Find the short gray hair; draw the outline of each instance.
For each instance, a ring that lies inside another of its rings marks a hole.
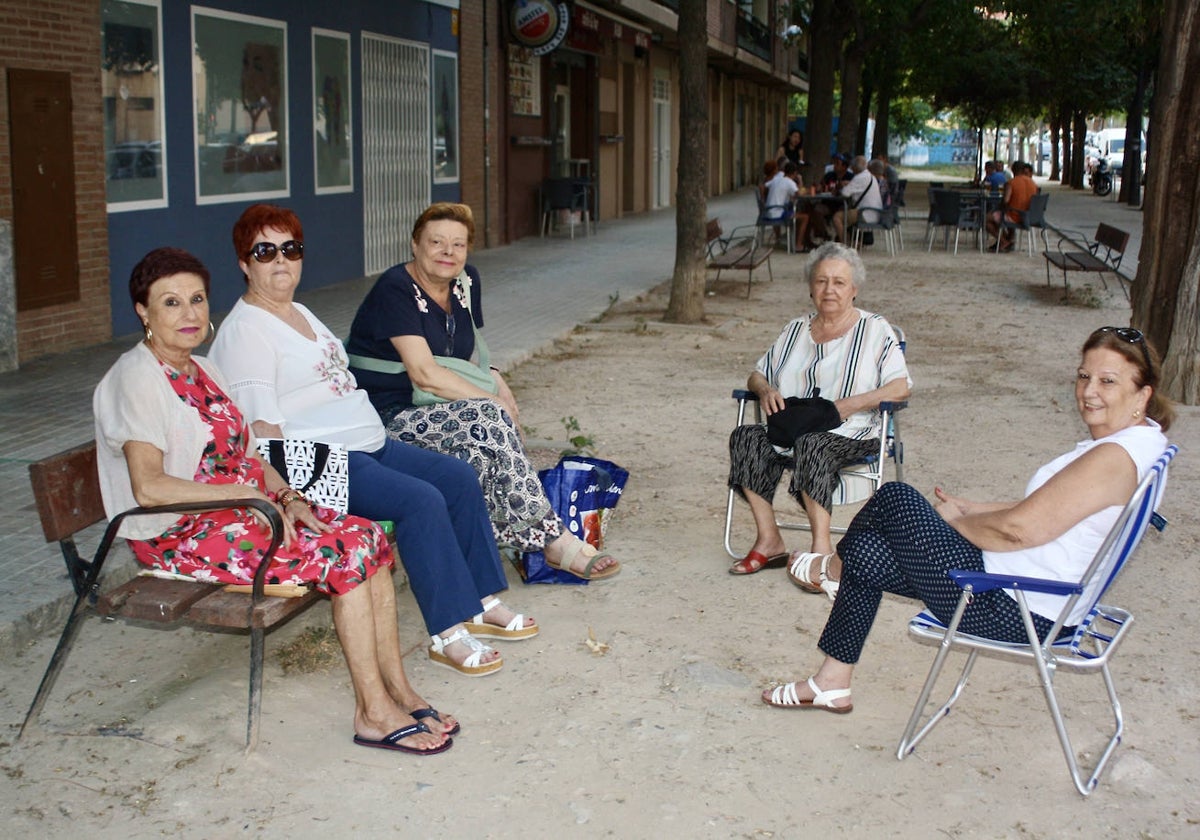
[[[805,271],[805,280],[811,288],[816,267],[822,262],[828,260],[840,260],[846,262],[852,269],[852,283],[856,289],[861,289],[865,282],[866,276],[865,266],[857,250],[848,247],[840,243],[830,241],[821,245],[811,253]]]
[[[883,162],[878,159],[872,159],[867,166],[868,171],[876,176],[880,176],[884,175],[886,170]]]
[[[851,168],[855,173],[859,173],[867,169],[868,165],[868,162],[866,157],[862,155],[856,155],[851,162]]]

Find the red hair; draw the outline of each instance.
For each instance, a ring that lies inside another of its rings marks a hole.
[[[249,206],[241,215],[233,227],[232,234],[233,245],[239,262],[248,259],[250,251],[258,235],[268,227],[283,231],[299,242],[304,242],[302,225],[298,216],[292,210],[280,206],[260,203]],[[247,283],[249,278],[244,277]]]

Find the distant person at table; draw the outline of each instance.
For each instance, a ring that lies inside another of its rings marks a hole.
[[[1003,212],[1012,223],[1020,222],[1022,213],[1028,211],[1032,198],[1037,192],[1037,187],[1032,178],[1032,166],[1023,162],[1017,162],[1013,164],[1014,178],[1004,186],[1002,208],[990,214],[986,222],[988,233],[997,238],[995,245],[998,251],[1007,252],[1013,250],[1013,235],[1011,231],[1002,229],[1000,223]]]
[[[767,194],[770,186],[775,179],[782,176],[782,172],[776,161],[769,160],[763,163],[762,172],[762,179],[758,186],[759,195],[765,203]]]
[[[764,208],[764,216],[769,219],[790,220],[794,213],[794,198],[799,189],[796,178],[798,171],[798,167],[790,161],[785,164],[783,169],[767,184],[767,189]]]
[[[828,222],[836,208],[842,206],[839,200],[817,202],[809,206],[805,212],[807,217],[801,249],[809,249],[817,246],[817,240],[827,240],[831,238]],[[850,157],[842,153],[835,153],[831,158],[831,163],[824,176],[820,185],[820,193],[836,194],[844,183],[848,182],[851,177],[849,170]]]
[[[994,195],[998,195],[1001,193],[1008,182],[1003,172],[997,168],[996,162],[990,160],[985,162],[984,167],[984,174],[979,184],[980,187],[987,189]]]
[[[878,181],[868,169],[868,162],[865,156],[859,155],[852,160],[853,178],[841,187],[841,195],[848,205],[848,209],[838,208],[833,214],[833,225],[837,241],[844,242],[847,227],[854,225],[861,218],[868,223],[878,223],[882,217],[883,203]]]
[[[877,159],[882,162],[884,169],[884,175],[888,188],[888,192],[894,199],[899,196],[899,191],[900,187],[899,183],[900,179],[898,171],[889,161],[888,155],[880,154]]]
[[[776,159],[784,158],[799,168],[805,164],[803,150],[804,137],[802,132],[798,129],[792,129],[781,143],[775,155]]]

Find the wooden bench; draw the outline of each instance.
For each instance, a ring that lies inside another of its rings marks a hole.
[[[264,633],[315,603],[320,596],[315,590],[290,587],[292,597],[275,597],[267,593],[276,589],[266,583],[266,571],[283,535],[282,519],[272,505],[260,499],[230,500],[226,507],[253,507],[270,522],[273,538],[257,571],[250,594],[226,590],[224,586],[185,580],[138,577],[101,594],[100,575],[121,523],[126,517],[160,513],[180,513],[214,509],[214,504],[180,504],[132,509],[114,518],[107,527],[91,561],[84,560],[76,549],[75,534],[105,518],[99,484],[94,441],[29,465],[30,477],[39,516],[47,541],[58,541],[77,597],[58,644],[20,730],[18,740],[32,722],[36,722],[63,665],[89,605],[99,614],[158,624],[172,624],[182,621],[203,627],[249,631],[250,641],[250,667],[246,749],[251,752],[257,744],[261,703]]]
[[[757,233],[757,226],[744,226],[734,229],[728,237],[724,236],[719,220],[714,218],[707,221],[706,226],[707,252],[707,267],[718,269],[715,281],[719,281],[721,272],[726,269],[747,270],[747,297],[750,296],[754,269],[765,262],[768,268],[769,278],[773,283],[773,274],[769,260],[774,246],[760,243],[756,235],[740,234],[739,231],[753,230]]]
[[[1064,289],[1068,289],[1067,276],[1068,272],[1076,271],[1088,273],[1099,273],[1106,291],[1107,283],[1103,276],[1107,273],[1113,273],[1127,298],[1129,294],[1119,269],[1131,234],[1101,222],[1097,228],[1094,238],[1090,240],[1080,232],[1069,230],[1058,230],[1060,237],[1056,252],[1045,251],[1047,282],[1050,286],[1050,264],[1054,265],[1063,271]]]

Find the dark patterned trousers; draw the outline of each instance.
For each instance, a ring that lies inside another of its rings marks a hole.
[[[984,570],[982,551],[949,526],[918,491],[906,484],[894,482],[884,484],[856,515],[836,550],[844,565],[839,589],[818,646],[827,655],[847,664],[857,663],[885,591],[922,601],[942,623],[950,622],[962,591],[947,576],[950,569]],[[1017,602],[1001,589],[976,594],[959,624],[963,632],[1003,641],[1025,642],[1027,638]],[[1035,629],[1043,640],[1054,622],[1034,613]]]
[[[827,432],[802,435],[796,441],[792,454],[779,454],[768,440],[766,426],[761,424],[745,424],[734,429],[730,437],[730,470],[728,485],[745,498],[744,491],[749,490],[771,503],[785,468],[794,470],[787,492],[800,503],[802,491],[827,510],[831,510],[831,500],[839,481],[840,470],[879,450],[879,439],[855,440]]]
[[[469,463],[478,476],[498,546],[514,546],[524,552],[540,551],[563,533],[563,523],[551,507],[534,467],[525,453],[520,437],[508,415],[495,400],[474,398],[433,405],[405,408],[385,422],[390,437],[428,449],[451,455]]]

